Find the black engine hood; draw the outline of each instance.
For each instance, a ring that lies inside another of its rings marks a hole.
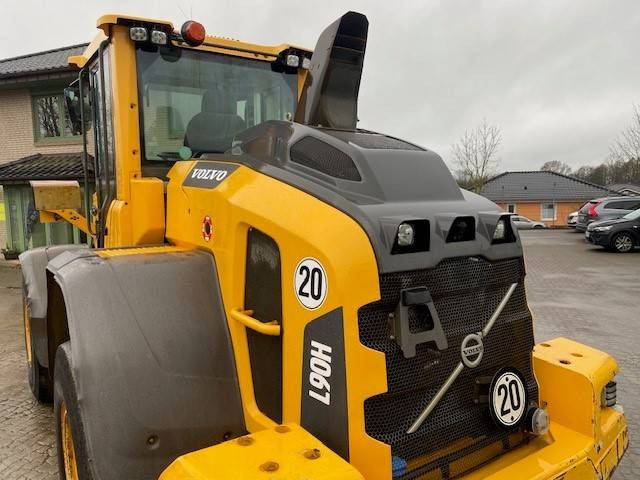
[[[495,204],[482,196],[460,189],[441,157],[431,151],[399,139],[367,131],[345,131],[325,129],[285,121],[269,121],[238,134],[231,152],[233,162],[240,163],[292,185],[324,201],[354,218],[365,230],[373,246],[381,273],[432,268],[444,258],[460,256],[482,256],[489,259],[510,258],[522,255],[520,241],[514,228],[514,241],[495,245],[491,241],[496,224],[504,214]],[[400,222],[414,220],[429,220],[429,251],[397,254],[391,253]],[[473,217],[475,221],[475,239],[447,244],[446,238],[454,220],[462,216]]]

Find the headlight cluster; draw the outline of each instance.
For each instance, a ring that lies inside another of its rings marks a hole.
[[[504,218],[499,220],[499,221],[496,225],[493,236],[493,240],[503,240],[505,239],[506,231],[506,225],[505,220]]]
[[[429,250],[429,237],[430,229],[428,220],[408,220],[402,222],[398,225],[391,253],[394,254],[413,253]]]
[[[593,231],[600,232],[604,232],[608,231],[612,229],[612,226],[599,226],[601,227],[596,227],[592,228]]]
[[[405,247],[413,245],[414,241],[414,229],[412,225],[408,223],[401,223],[398,228],[397,239],[398,246]]]

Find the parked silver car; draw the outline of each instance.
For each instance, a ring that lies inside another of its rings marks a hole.
[[[576,211],[570,213],[567,218],[567,225],[572,228],[575,228],[577,221],[579,213],[580,212]]]
[[[513,223],[519,230],[536,229],[542,229],[547,227],[543,222],[539,221],[535,221],[523,216],[515,215],[511,217]]]
[[[640,208],[640,197],[634,197],[623,196],[619,197],[606,197],[594,199],[586,203],[579,211],[578,219],[576,225],[576,231],[585,232],[589,224],[596,221],[609,220],[620,218],[629,213]]]

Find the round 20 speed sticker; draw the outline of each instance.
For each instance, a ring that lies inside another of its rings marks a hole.
[[[320,307],[325,301],[328,289],[328,281],[326,273],[320,262],[314,258],[308,257],[301,260],[296,267],[294,274],[294,287],[296,296],[300,303],[306,308],[310,310],[314,310]]]
[[[524,418],[526,411],[528,402],[528,398],[524,380],[521,374],[515,369],[507,367],[498,371],[492,381],[489,394],[491,415],[497,425],[506,429],[509,429],[515,426]]]

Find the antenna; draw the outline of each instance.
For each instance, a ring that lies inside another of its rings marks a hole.
[[[176,5],[178,9],[179,9],[183,16],[184,16],[185,20],[189,20],[191,18],[187,17],[187,16],[184,11],[178,3],[177,5]]]

